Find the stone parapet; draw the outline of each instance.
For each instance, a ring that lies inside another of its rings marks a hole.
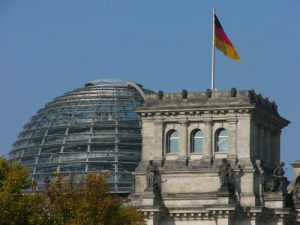
[[[207,108],[213,108],[217,109],[226,108],[234,109],[234,107],[239,107],[241,110],[243,107],[250,106],[262,109],[274,114],[278,116],[278,108],[275,102],[263,97],[259,94],[257,94],[252,90],[248,91],[237,91],[236,95],[232,95],[231,91],[219,92],[215,92],[210,96],[205,92],[198,92],[188,93],[188,97],[183,98],[181,93],[164,93],[162,99],[158,94],[154,93],[150,94],[146,94],[145,106],[141,108],[137,108],[137,111],[146,111],[146,109],[154,109],[156,110],[166,108],[170,110],[173,108],[180,109],[186,108],[187,106],[190,108],[202,106],[200,107],[204,109]]]

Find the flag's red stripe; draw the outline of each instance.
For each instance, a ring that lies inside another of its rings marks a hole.
[[[215,27],[215,34],[218,38],[220,40],[233,47],[234,47],[230,40],[229,39],[226,34],[223,30],[224,29],[218,28],[220,27]]]

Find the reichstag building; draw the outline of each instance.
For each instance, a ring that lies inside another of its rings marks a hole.
[[[283,130],[290,122],[280,115],[276,103],[252,90],[238,90],[234,88],[227,91],[216,91],[209,89],[205,91],[190,93],[186,90],[176,93],[154,92],[135,82],[124,80],[113,80],[105,79],[89,82],[83,87],[64,94],[48,103],[33,116],[20,133],[10,152],[10,157],[25,165],[29,169],[31,178],[37,185],[36,190],[44,189],[45,177],[53,179],[56,172],[67,177],[70,173],[83,174],[98,171],[108,170],[110,174],[108,181],[111,185],[111,191],[128,198],[126,204],[136,207],[146,215],[148,225],[300,225],[300,159],[292,164],[295,176],[291,182],[285,177],[285,166],[281,159],[280,141]]]

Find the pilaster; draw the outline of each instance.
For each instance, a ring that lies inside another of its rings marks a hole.
[[[229,134],[228,133],[229,139],[229,151],[227,157],[231,163],[235,164],[237,159],[237,122],[238,122],[237,118],[233,117],[227,120],[229,128],[228,130]]]
[[[253,167],[254,166],[246,165],[243,170],[243,174],[244,173],[241,180],[241,201],[240,199],[241,206],[246,207],[244,206],[252,207],[256,205],[256,198],[254,192],[254,175],[255,171]]]
[[[210,161],[212,157],[212,125],[212,121],[211,119],[207,119],[203,122],[205,122],[205,138],[204,145],[203,158],[204,160],[208,160]]]
[[[260,159],[264,159],[264,130],[261,124],[260,126],[259,124],[258,129],[257,137],[258,141],[258,154]]]
[[[161,119],[154,121],[155,127],[154,132],[155,130],[154,138],[155,136],[155,148],[153,152],[153,160],[158,161],[159,161],[163,160],[164,156],[164,121]]]
[[[275,156],[276,157],[274,161],[274,163],[275,165],[279,165],[280,161],[280,145],[281,145],[280,141],[281,137],[280,138],[281,134],[281,129],[280,131],[279,129],[275,131],[275,150],[274,152],[276,153]]]
[[[180,125],[180,139],[179,144],[180,142],[179,155],[179,160],[186,160],[188,156],[188,125],[188,121],[186,120],[182,121],[179,121]]]
[[[270,130],[267,128],[264,133],[265,138],[264,143],[265,141],[264,146],[265,150],[264,153],[264,155],[265,153],[264,158],[268,165],[269,164],[270,166],[271,160],[271,151],[270,146],[271,140],[270,142],[271,137]]]

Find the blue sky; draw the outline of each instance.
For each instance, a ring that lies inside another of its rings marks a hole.
[[[1,103],[0,118],[0,153],[7,152],[23,126],[36,111],[53,98],[73,89],[83,86],[86,82],[99,78],[121,78],[138,81],[146,87],[155,91],[176,92],[185,89],[189,91],[203,91],[210,87],[212,24],[212,8],[216,7],[216,12],[227,34],[240,54],[241,62],[236,62],[227,58],[220,52],[216,51],[216,85],[219,90],[228,90],[233,86],[239,90],[252,89],[274,101],[278,104],[281,115],[291,121],[290,125],[283,130],[281,146],[282,152],[282,160],[288,164],[296,159],[300,159],[298,140],[300,124],[299,86],[300,80],[299,68],[300,50],[299,44],[300,36],[299,24],[300,18],[300,0],[235,1],[191,0],[53,0],[0,0],[0,99]],[[291,167],[288,166],[287,175],[291,176]]]

